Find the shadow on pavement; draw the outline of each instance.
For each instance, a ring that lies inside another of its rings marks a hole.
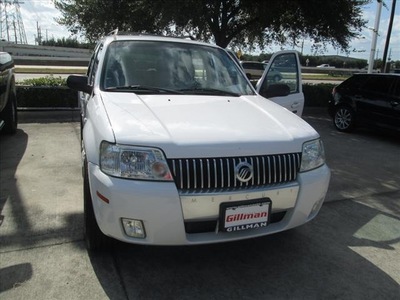
[[[0,293],[17,287],[30,279],[31,279],[33,272],[31,263],[22,263],[3,268],[0,269],[0,277],[1,281],[0,286]]]
[[[284,298],[288,299],[396,299],[399,294],[399,283],[385,273],[385,269],[396,272],[396,268],[400,267],[394,245],[400,241],[400,209],[394,197],[383,200],[390,201],[391,213],[384,213],[377,209],[352,201],[341,201],[325,204],[315,220],[295,230],[261,238],[224,244],[189,247],[159,247],[130,245],[117,242],[109,255],[91,256],[91,262],[99,280],[110,299],[117,299],[114,281],[110,276],[113,265],[121,278],[122,286],[128,299],[280,299]],[[363,249],[368,249],[366,256],[380,249],[386,249],[379,256],[363,257]]]
[[[361,128],[351,133],[346,133],[338,132],[334,127],[330,118],[327,114],[322,113],[318,114],[305,115],[304,118],[310,125],[317,129],[324,143],[327,163],[331,170],[331,181],[325,202],[338,200],[353,199],[383,193],[391,192],[400,190],[400,161],[399,157],[400,149],[400,138],[387,132],[383,133],[379,131]]]
[[[21,198],[19,195],[19,191],[17,187],[16,175],[15,174],[19,164],[26,151],[28,140],[28,136],[22,129],[18,129],[16,135],[0,135],[0,160],[1,164],[0,173],[1,184],[0,189],[0,217],[7,200],[11,205],[11,209],[14,214],[20,214],[24,215],[24,207],[21,202]],[[29,226],[25,217],[21,215],[20,221],[22,227]],[[3,224],[0,221],[0,226]]]

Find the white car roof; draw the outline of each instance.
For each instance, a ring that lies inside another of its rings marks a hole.
[[[107,43],[107,42],[116,41],[127,41],[131,40],[142,41],[155,41],[172,42],[190,44],[194,44],[213,47],[222,49],[222,48],[216,45],[198,41],[192,40],[188,37],[189,38],[183,37],[170,37],[153,35],[139,34],[122,34],[118,35],[110,35],[103,37],[103,41]]]

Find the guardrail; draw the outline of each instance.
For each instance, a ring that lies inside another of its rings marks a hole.
[[[0,41],[0,52],[8,52],[13,58],[16,65],[29,65],[72,66],[87,66],[91,55],[92,51],[87,49],[60,47],[16,44],[4,41]]]

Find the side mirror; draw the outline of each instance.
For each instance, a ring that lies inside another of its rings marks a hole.
[[[0,71],[3,71],[7,69],[12,69],[10,68],[14,67],[14,62],[10,54],[4,52],[0,52]]]
[[[92,87],[88,85],[88,77],[84,75],[70,75],[67,79],[67,86],[71,89],[79,91],[90,94],[92,93]]]
[[[290,93],[290,88],[288,85],[284,84],[270,84],[267,89],[263,90],[261,93],[261,95],[267,98],[279,97],[283,97],[289,95]]]

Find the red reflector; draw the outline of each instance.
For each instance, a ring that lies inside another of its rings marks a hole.
[[[105,197],[105,196],[101,194],[97,191],[96,192],[97,196],[102,200],[108,204],[109,203],[109,199]]]

